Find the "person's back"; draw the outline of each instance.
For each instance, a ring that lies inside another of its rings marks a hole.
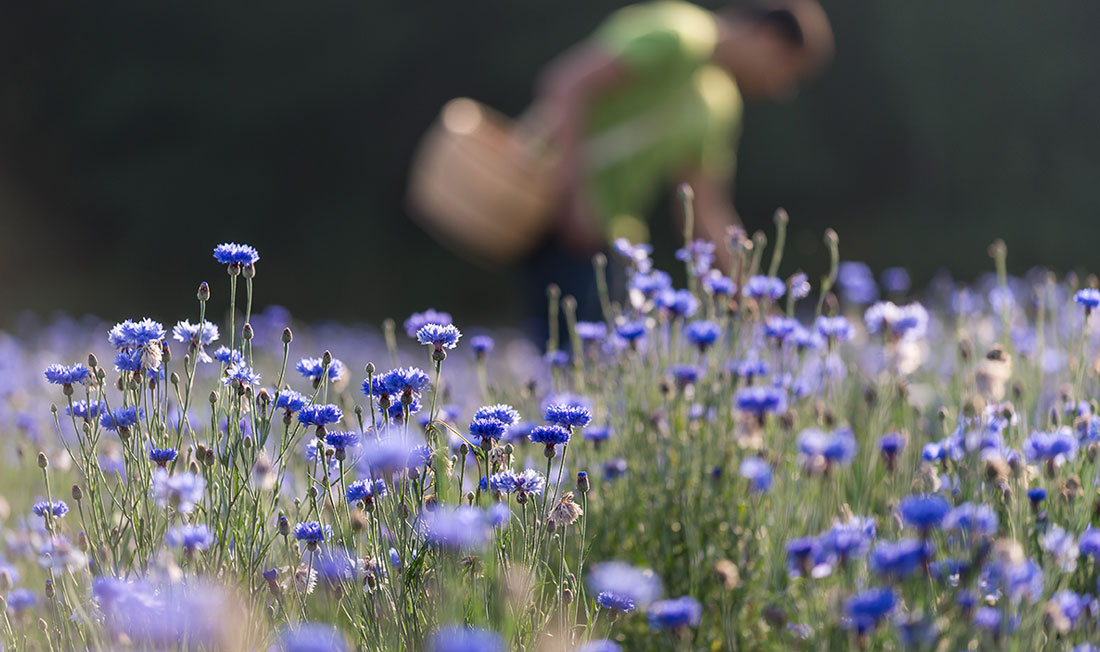
[[[735,82],[727,71],[711,62],[720,35],[716,15],[686,1],[662,0],[622,8],[606,20],[591,39],[629,69],[629,80],[592,101],[584,131],[581,159],[594,215],[609,238],[623,236],[642,241],[646,237],[643,215],[669,180],[690,170],[702,170],[720,179],[733,173],[735,139],[740,126],[741,98]]]

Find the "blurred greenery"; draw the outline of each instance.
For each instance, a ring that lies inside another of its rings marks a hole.
[[[310,318],[376,319],[434,305],[483,322],[516,316],[509,275],[463,263],[424,235],[404,214],[404,181],[414,144],[444,102],[453,96],[469,95],[515,115],[529,102],[534,75],[552,56],[588,34],[621,1],[547,2],[516,0],[345,3],[323,0],[316,2],[3,3],[0,7],[0,283],[0,324],[22,309],[91,311],[110,318],[170,310],[202,280],[224,272],[208,257],[212,245],[228,239],[253,243],[261,252],[258,304],[292,302]],[[1095,264],[1092,239],[1079,236],[1092,222],[1100,165],[1098,23],[1100,3],[1084,0],[1040,4],[1016,0],[995,3],[885,0],[824,0],[837,33],[838,51],[833,67],[791,104],[748,107],[737,182],[737,204],[750,229],[768,227],[773,208],[785,205],[794,219],[788,267],[823,265],[820,233],[829,225],[840,231],[843,257],[865,260],[875,267],[906,265],[920,281],[946,265],[963,278],[989,267],[984,246],[998,235],[1008,240],[1013,270],[1040,263],[1063,269]]]

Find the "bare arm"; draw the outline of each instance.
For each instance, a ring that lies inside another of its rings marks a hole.
[[[695,237],[715,243],[716,267],[723,271],[729,269],[730,253],[726,245],[729,227],[741,223],[732,202],[732,190],[730,182],[716,179],[711,175],[698,171],[685,175],[684,179],[694,190],[694,229]]]
[[[629,70],[622,62],[592,42],[583,42],[557,58],[546,67],[539,80],[535,110],[553,137],[560,160],[558,171],[563,209],[558,233],[565,242],[577,251],[588,253],[596,251],[603,243],[601,234],[595,223],[591,208],[583,191],[583,175],[580,146],[584,124],[592,101],[604,93],[620,86],[630,78]]]

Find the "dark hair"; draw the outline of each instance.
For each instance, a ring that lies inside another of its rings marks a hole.
[[[758,24],[774,30],[789,45],[800,48],[805,45],[805,36],[801,25],[798,19],[790,9],[771,6],[758,6],[749,8],[747,15]]]

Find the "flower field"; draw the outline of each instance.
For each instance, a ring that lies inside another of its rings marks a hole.
[[[859,263],[841,263],[836,233],[826,233],[830,269],[779,278],[787,217],[780,213],[772,248],[763,235],[730,234],[731,268],[714,270],[715,245],[694,240],[678,253],[685,289],[651,264],[649,248],[617,241],[612,261],[596,259],[603,320],[578,322],[575,300],[549,288],[549,353],[515,335],[480,333],[433,309],[375,329],[292,322],[289,311],[265,304],[260,254],[246,244],[216,246],[210,274],[169,323],[133,315],[114,324],[59,318],[0,334],[0,423],[4,432],[0,641],[10,650],[368,650],[605,652],[619,650],[1095,650],[1100,633],[1100,497],[1098,493],[1100,336],[1098,281],[1037,270],[1009,277],[1003,242],[990,246],[992,274],[970,286],[943,278],[915,292],[901,268],[875,276]],[[626,288],[607,287],[608,265],[623,266]]]

